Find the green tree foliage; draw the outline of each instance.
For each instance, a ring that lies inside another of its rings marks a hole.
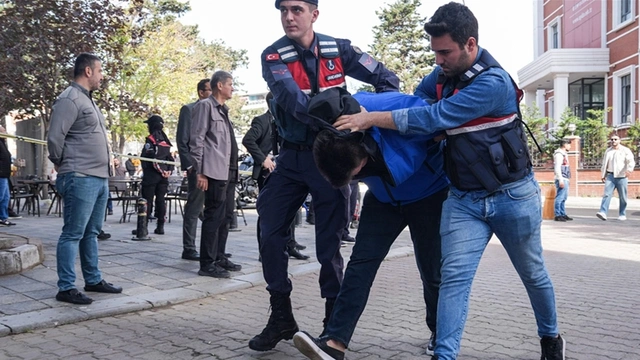
[[[53,103],[62,90],[68,86],[75,57],[82,52],[102,53],[105,43],[123,23],[123,10],[108,0],[87,0],[83,1],[61,0],[34,1],[24,0],[5,1],[7,6],[0,15],[0,46],[3,54],[0,58],[0,115],[4,115],[13,110],[19,110],[16,117],[40,117],[47,129]]]
[[[533,138],[527,132],[527,140],[529,149],[535,163],[541,165],[550,159],[551,159],[553,150],[548,148],[549,140],[547,137],[546,127],[549,122],[549,118],[541,116],[539,108],[535,104],[531,107],[521,104],[520,107],[523,121],[531,131]],[[543,152],[538,149],[538,144],[542,148]]]
[[[638,155],[640,140],[640,123],[637,119],[636,121],[627,131],[627,139],[623,143],[625,146],[629,147],[638,161]]]
[[[370,52],[373,57],[385,64],[384,65],[399,76],[401,83],[401,92],[411,94],[422,79],[432,71],[435,62],[435,58],[431,50],[427,35],[423,29],[423,25],[426,19],[420,16],[417,10],[421,4],[421,0],[399,0],[376,12],[381,23],[373,28],[374,42],[371,46]]]
[[[113,78],[109,87],[105,92],[109,98],[119,100],[111,102],[109,122],[115,147],[122,151],[126,141],[145,137],[147,130],[143,122],[152,112],[161,115],[165,121],[165,132],[171,136],[175,133],[179,111],[182,105],[196,99],[196,84],[201,79],[210,77],[213,72],[211,58],[218,60],[216,65],[230,72],[240,64],[232,56],[243,57],[244,51],[239,53],[230,48],[220,48],[220,52],[216,54],[198,39],[192,29],[174,21],[163,24],[155,32],[149,32],[142,41],[134,47],[126,47],[124,67]],[[141,106],[133,107],[129,99],[133,100]]]
[[[144,121],[150,114],[157,113],[165,119],[165,132],[173,138],[180,108],[183,104],[193,101],[197,98],[196,85],[201,78],[210,78],[214,71],[220,69],[231,72],[239,67],[247,64],[246,50],[235,50],[220,41],[208,43],[199,38],[198,27],[183,25],[175,20],[190,8],[188,4],[173,0],[130,0],[127,9],[127,24],[117,36],[111,39],[112,51],[108,54],[109,82],[102,93],[101,104],[108,113],[107,119],[110,128],[114,148],[122,152],[126,142],[143,138],[147,132]],[[241,105],[231,107],[231,114],[238,112]]]
[[[597,110],[591,109],[587,111],[588,115],[586,119],[581,119],[573,114],[571,108],[566,108],[561,117],[561,121],[551,134],[552,139],[551,144],[551,148],[556,148],[560,146],[560,140],[568,136],[573,135],[569,128],[569,124],[575,124],[576,128],[573,134],[581,138],[581,155],[582,163],[584,168],[599,168],[602,157],[607,147],[607,139],[612,130],[604,121],[605,112],[610,111],[610,109],[602,110]]]
[[[201,78],[209,78],[214,70],[222,69],[230,72],[248,63],[245,50],[235,50],[220,41],[206,42],[201,39],[197,27],[182,25],[175,20],[190,9],[188,2],[176,0],[11,0],[0,2],[0,46],[3,54],[0,58],[0,116],[11,112],[17,119],[38,117],[42,120],[43,134],[46,139],[52,105],[57,97],[71,81],[74,58],[81,52],[92,52],[102,59],[105,78],[101,90],[95,92],[94,97],[106,115],[115,150],[122,151],[125,141],[140,140],[147,130],[141,122],[152,113],[160,113],[167,121],[167,133],[172,135],[180,105],[193,101],[197,96],[195,86]],[[239,112],[242,102],[236,100],[231,113]]]
[[[68,84],[72,77],[73,63],[78,54],[84,52],[103,53],[107,42],[124,23],[123,9],[108,0],[87,0],[83,1],[63,0],[14,0],[4,2],[5,7],[0,13],[0,47],[2,54],[0,58],[0,116],[10,113],[17,119],[32,118],[40,118],[43,139],[47,137],[52,106],[56,98]],[[40,168],[43,173],[47,162],[45,154],[46,149],[42,147],[38,149],[42,162]]]
[[[588,168],[592,164],[600,165],[601,160],[608,146],[608,135],[614,130],[605,123],[605,113],[611,110],[610,108],[605,110],[597,110],[591,109],[587,111],[587,118],[583,120],[579,118],[576,124],[577,126],[576,134],[580,136],[582,140],[582,154],[584,166]]]

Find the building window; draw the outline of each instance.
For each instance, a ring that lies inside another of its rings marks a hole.
[[[620,124],[626,124],[630,123],[631,109],[631,75],[629,74],[620,78],[620,108],[621,112],[620,117]]]
[[[612,102],[613,106],[612,123],[613,126],[629,126],[634,122],[635,114],[634,100],[636,100],[636,92],[634,88],[635,84],[635,70],[634,66],[630,66],[613,73],[612,80],[613,97]]]
[[[547,30],[547,45],[548,49],[557,49],[561,48],[561,28],[560,17],[553,19],[548,25]]]
[[[585,120],[589,115],[589,110],[600,110],[604,109],[604,78],[584,78],[569,84],[569,101],[573,114],[579,118]]]
[[[629,0],[613,0],[613,29],[620,27],[625,26],[633,22],[634,13],[635,1]]]
[[[631,0],[621,0],[620,3],[620,23],[623,23],[631,19]]]

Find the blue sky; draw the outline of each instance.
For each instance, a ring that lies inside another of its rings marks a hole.
[[[192,11],[180,20],[186,24],[198,24],[201,36],[207,40],[221,40],[235,49],[248,49],[249,67],[234,71],[234,77],[245,84],[238,92],[245,93],[260,92],[268,90],[261,76],[260,55],[265,48],[284,34],[280,23],[279,14],[274,5],[275,0],[236,0],[232,1],[210,0],[190,0]],[[517,82],[517,71],[533,60],[533,0],[464,0],[465,4],[473,11],[479,22],[479,45],[489,50],[492,54],[512,76]],[[375,13],[386,5],[395,2],[390,0],[319,0],[320,15],[314,26],[315,31],[336,37],[350,39],[353,44],[366,51],[373,41],[372,28],[380,23]],[[419,11],[421,16],[428,18],[440,6],[449,2],[449,0],[423,0]]]

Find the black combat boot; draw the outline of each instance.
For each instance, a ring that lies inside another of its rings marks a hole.
[[[336,298],[326,298],[325,307],[325,317],[323,320],[323,330],[319,337],[321,337],[325,335],[327,325],[328,325],[333,309],[335,304]]]
[[[262,332],[254,337],[249,342],[249,346],[252,350],[261,351],[267,351],[273,349],[279,341],[292,339],[295,333],[299,331],[297,324],[293,316],[290,298],[290,294],[285,294],[272,292],[270,296],[271,310],[271,314],[267,324]]]
[[[155,234],[163,235],[165,234],[164,227],[164,223],[158,222],[157,225],[156,229],[154,231]]]

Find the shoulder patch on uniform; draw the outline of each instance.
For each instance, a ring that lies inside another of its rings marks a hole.
[[[144,148],[145,146],[145,150],[150,150],[152,145],[149,143],[145,143]]]
[[[266,61],[275,61],[280,60],[280,55],[277,53],[273,53],[271,54],[267,54],[265,58]]]
[[[375,70],[378,64],[378,62],[368,54],[364,53],[363,53],[358,62],[370,72],[373,73]]]
[[[279,81],[288,78],[292,78],[292,76],[287,66],[283,64],[275,64],[277,65],[270,66],[269,70],[270,70],[273,76],[275,81]]]
[[[358,54],[363,54],[363,52],[360,48],[356,46],[352,46],[352,48],[354,51],[355,52]]]

